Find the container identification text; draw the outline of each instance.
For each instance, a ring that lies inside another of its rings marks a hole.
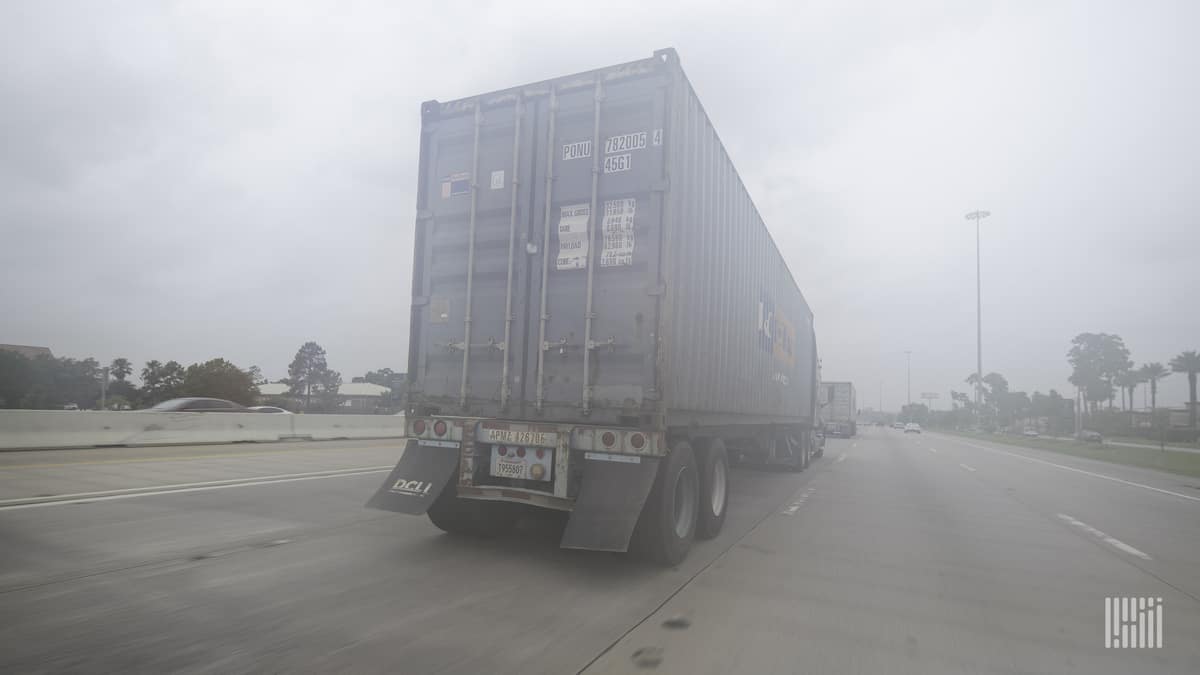
[[[635,132],[611,137],[605,140],[605,154],[609,154],[631,150],[645,149],[647,142],[647,136],[646,132]]]
[[[562,158],[564,161],[582,158],[586,158],[591,156],[591,148],[592,142],[589,140],[563,144],[563,154]]]
[[[626,154],[607,156],[604,160],[603,172],[606,174],[627,171],[632,169],[631,154],[627,153]]]

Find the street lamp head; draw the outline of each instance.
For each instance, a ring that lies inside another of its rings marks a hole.
[[[977,210],[966,214],[965,218],[969,220],[978,220],[991,216],[990,212],[985,210]]]

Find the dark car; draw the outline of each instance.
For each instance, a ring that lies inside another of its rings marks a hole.
[[[162,402],[151,407],[146,411],[163,412],[256,412],[246,407],[231,401],[213,398],[193,397],[172,399]]]
[[[1090,442],[1103,443],[1103,436],[1098,432],[1090,430],[1082,430],[1075,435],[1076,439],[1081,441]]]

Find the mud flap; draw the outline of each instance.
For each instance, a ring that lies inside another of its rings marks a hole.
[[[424,514],[445,488],[455,473],[459,462],[459,450],[454,448],[430,447],[418,444],[417,440],[409,440],[400,460],[383,484],[367,503],[367,507],[416,515]]]
[[[623,552],[628,550],[630,539],[656,477],[659,458],[599,453],[586,453],[582,484],[560,544],[562,548]]]

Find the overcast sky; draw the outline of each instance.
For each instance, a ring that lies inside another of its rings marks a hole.
[[[1080,331],[1119,333],[1140,365],[1200,345],[1200,2],[934,2],[632,3],[270,2],[78,2],[26,1],[0,5],[0,342],[47,345],[59,356],[197,361],[220,356],[278,379],[302,341],[317,340],[346,379],[372,369],[405,367],[420,101],[450,99],[647,56],[656,48],[673,46],[814,311],[826,380],[855,380],[861,405],[896,409],[905,399],[905,350],[912,350],[912,392],[941,392],[940,408],[975,365],[974,229],[962,216],[977,207],[993,212],[983,224],[984,370],[1004,373],[1015,390],[1067,389],[1069,342]],[[1187,381],[1177,374],[1161,384],[1160,404],[1184,401]]]

